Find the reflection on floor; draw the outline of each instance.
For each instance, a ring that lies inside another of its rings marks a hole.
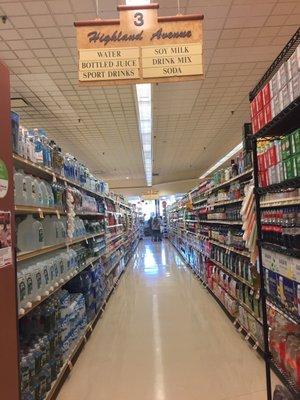
[[[265,400],[264,364],[255,352],[249,349],[247,343],[243,341],[217,304],[186,267],[180,257],[168,241],[153,243],[147,239],[141,242],[136,253],[96,328],[60,393],[59,400]]]

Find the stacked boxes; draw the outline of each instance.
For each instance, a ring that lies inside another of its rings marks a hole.
[[[265,141],[260,145],[258,147],[258,158],[259,180],[260,186],[264,187],[291,179],[296,178],[300,176],[300,128],[290,134],[278,139],[269,142]]]
[[[276,73],[271,79],[258,93],[251,103],[251,117],[253,134],[257,133],[260,130],[274,118],[278,114],[290,104],[294,100],[300,96],[300,45],[299,45],[289,59],[285,62],[284,62]]]

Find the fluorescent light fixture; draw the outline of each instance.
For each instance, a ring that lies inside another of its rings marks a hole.
[[[152,116],[151,93],[151,84],[137,84],[136,87],[137,100],[138,104],[139,124],[139,128],[140,138],[142,146],[143,160],[146,180],[147,186],[152,186]],[[126,0],[125,3],[130,6],[136,6],[149,4],[152,2],[149,0]]]
[[[243,147],[243,143],[241,142],[222,158],[210,168],[202,175],[198,178],[201,179],[202,179],[208,176],[209,175],[220,166],[223,164],[234,155],[240,151]]]
[[[152,186],[152,119],[151,88],[151,84],[136,84],[136,90],[138,106],[140,139],[141,139],[143,158],[145,174],[146,178],[147,186]]]

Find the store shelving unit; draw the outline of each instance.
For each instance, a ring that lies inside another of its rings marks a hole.
[[[46,167],[36,164],[13,153],[13,162],[16,169],[20,169],[36,178],[45,179],[49,184],[58,182],[64,188],[72,187],[77,188],[80,192],[96,199],[99,212],[84,211],[78,210],[74,206],[74,210],[61,207],[44,207],[16,204],[13,209],[19,219],[31,214],[36,219],[42,221],[47,215],[56,216],[58,221],[61,218],[67,219],[74,215],[87,222],[87,233],[90,228],[93,233],[88,233],[81,237],[67,238],[62,242],[30,251],[16,253],[16,263],[27,262],[37,263],[41,256],[51,256],[58,250],[63,251],[81,245],[81,248],[96,249],[97,253],[82,262],[62,278],[57,280],[49,290],[37,297],[35,301],[29,302],[24,307],[19,309],[18,321],[20,325],[35,311],[47,301],[55,297],[60,290],[68,287],[72,280],[84,271],[97,265],[103,270],[102,281],[106,291],[102,305],[93,319],[89,322],[81,336],[77,338],[76,342],[47,395],[46,400],[55,399],[60,388],[72,368],[91,333],[102,314],[111,295],[117,286],[126,266],[132,257],[140,239],[139,228],[139,220],[134,208],[125,203],[125,199],[112,193],[100,193],[81,186],[76,182],[70,180]],[[97,221],[96,229],[92,224]]]
[[[263,249],[299,258],[300,252],[295,251],[263,241],[262,232],[262,224],[261,220],[262,212],[265,208],[285,207],[300,204],[299,197],[287,199],[263,200],[264,195],[269,194],[274,194],[283,192],[300,187],[300,178],[289,179],[279,183],[274,184],[264,187],[260,187],[259,180],[258,149],[259,143],[265,140],[273,140],[288,135],[296,129],[300,127],[300,96],[294,100],[268,123],[256,133],[253,136],[253,155],[255,196],[258,237],[259,255],[260,275],[262,287],[261,292],[263,315],[264,339],[268,400],[272,400],[272,394],[270,373],[271,367],[289,391],[294,399],[300,399],[300,388],[296,386],[291,378],[283,368],[278,366],[273,358],[269,349],[269,330],[267,318],[267,308],[270,307],[288,321],[298,324],[300,323],[300,317],[290,312],[285,305],[270,296],[267,292],[265,279],[262,253]],[[299,28],[256,86],[250,93],[249,98],[251,102],[262,88],[269,82],[279,69],[289,58],[300,43],[300,30]]]

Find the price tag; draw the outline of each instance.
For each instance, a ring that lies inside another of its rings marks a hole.
[[[73,370],[73,365],[70,359],[68,362],[68,366],[71,372],[72,368]]]
[[[44,215],[42,210],[40,209],[42,208],[38,208],[39,216],[39,218],[44,219]]]
[[[86,236],[85,239],[86,244],[88,244],[88,240]]]
[[[234,327],[236,325],[238,320],[236,319],[238,318],[236,318],[233,323]]]
[[[85,335],[83,338],[85,345],[87,343],[87,339]]]
[[[254,295],[254,291],[251,289],[250,291],[250,295],[253,296]]]
[[[57,181],[56,176],[53,172],[52,177],[53,183],[56,183]]]
[[[93,239],[94,243],[96,240],[94,236]]]
[[[245,341],[248,341],[250,337],[250,336],[249,332],[245,337]]]
[[[257,341],[253,347],[253,350],[257,350],[258,346],[259,348],[259,344]]]
[[[241,325],[238,329],[238,332],[242,332],[243,328]]]
[[[61,219],[60,215],[59,210],[56,210],[56,214],[58,219],[60,220]]]

